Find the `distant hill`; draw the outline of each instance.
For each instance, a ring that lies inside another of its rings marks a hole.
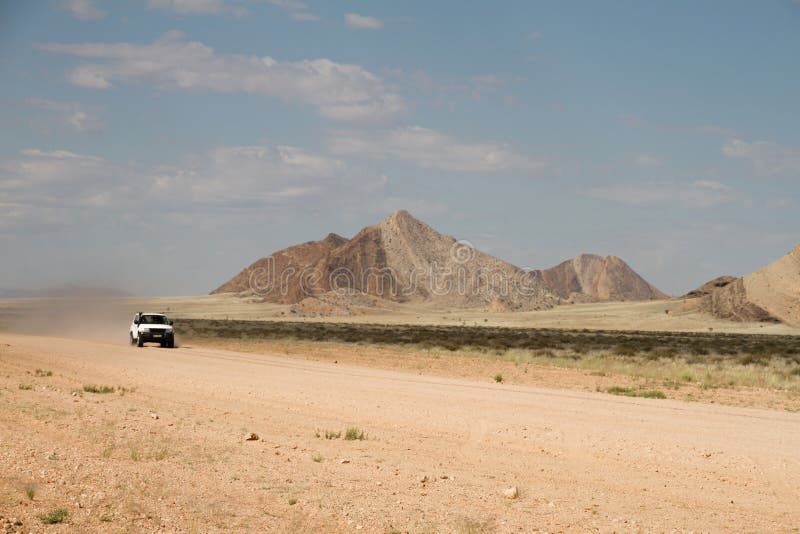
[[[558,300],[537,276],[440,233],[401,209],[375,225],[364,228],[349,241],[332,233],[322,241],[311,242],[285,249],[253,263],[211,293],[240,292],[261,294],[265,301],[295,305],[305,298],[321,296],[331,291],[346,288],[352,293],[377,297],[388,301],[428,303],[451,308],[478,307],[513,310],[545,309],[557,304]]]
[[[615,256],[602,256],[591,254],[581,254],[554,267],[541,271],[541,275],[548,289],[562,299],[577,301],[637,301],[669,298],[667,295],[650,284],[621,259]]]
[[[324,272],[328,272],[328,260],[333,250],[345,244],[348,240],[336,234],[332,233],[320,241],[312,241],[290,247],[258,260],[216,289],[210,294],[253,292],[265,293],[265,300],[273,303],[294,304],[308,296],[329,290],[327,285],[319,286],[314,283],[308,292],[303,290],[303,274],[315,269]],[[272,284],[271,276],[276,276],[275,287],[267,287],[267,283]],[[282,272],[283,278],[278,274]]]
[[[792,325],[800,325],[800,244],[790,252],[774,262],[755,272],[745,276],[714,292],[704,298],[703,308],[718,317],[742,321],[760,320],[765,321],[779,321]]]
[[[735,276],[725,275],[716,278],[698,287],[684,295],[683,298],[698,298],[708,296],[713,292],[728,285],[737,280]]]
[[[332,233],[321,241],[313,241],[287,248],[255,261],[211,293],[259,294],[268,302],[296,305],[295,309],[304,311],[319,309],[338,313],[346,311],[347,305],[341,290],[347,289],[354,302],[407,302],[428,303],[453,309],[482,307],[495,311],[547,309],[564,301],[646,300],[668,298],[617,257],[583,254],[548,270],[528,272],[439,232],[401,209],[375,225],[364,228],[350,240]]]

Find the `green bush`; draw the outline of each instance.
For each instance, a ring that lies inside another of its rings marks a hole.
[[[66,509],[58,508],[45,514],[38,515],[38,519],[45,524],[59,524],[64,522],[70,514]]]
[[[344,438],[346,440],[365,440],[365,432],[357,427],[351,427],[346,430]]]

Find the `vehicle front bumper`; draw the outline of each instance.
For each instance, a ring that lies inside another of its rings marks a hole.
[[[165,332],[158,330],[154,331],[144,332],[139,332],[139,336],[142,342],[150,342],[167,343],[174,340],[174,332]]]

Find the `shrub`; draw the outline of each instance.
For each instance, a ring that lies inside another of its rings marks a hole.
[[[346,440],[365,440],[365,432],[357,427],[351,427],[346,430],[344,438]]]
[[[70,513],[66,509],[58,508],[45,514],[38,515],[38,519],[45,524],[59,524],[64,522]]]
[[[104,386],[88,385],[84,385],[83,388],[84,391],[89,393],[104,394],[114,393],[116,390],[116,388],[112,386]]]
[[[631,388],[627,388],[618,386],[614,386],[607,389],[607,393],[617,395],[632,397],[637,397],[657,399],[666,399],[666,396],[663,392],[655,390],[647,391],[641,391]]]

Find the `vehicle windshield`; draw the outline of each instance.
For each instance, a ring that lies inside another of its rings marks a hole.
[[[168,324],[167,316],[161,315],[142,315],[140,320],[140,324]]]

